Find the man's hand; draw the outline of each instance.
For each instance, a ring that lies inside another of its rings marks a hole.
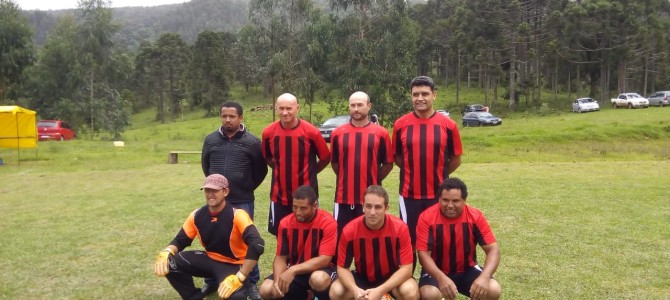
[[[281,294],[285,294],[288,292],[290,284],[291,284],[294,279],[295,275],[292,271],[291,268],[289,268],[284,272],[276,279],[276,283],[281,293]]]
[[[370,290],[364,290],[358,287],[357,286],[357,291],[355,292],[356,300],[364,300],[368,299],[368,291]]]
[[[384,291],[379,290],[376,288],[372,288],[374,289],[370,289],[366,290],[367,295],[365,298],[365,299],[372,300],[382,299],[382,296],[384,296],[386,292]]]
[[[470,295],[472,299],[482,299],[487,295],[490,279],[485,276],[480,275],[473,283],[470,289]]]
[[[233,293],[242,287],[243,283],[242,283],[247,277],[239,272],[235,275],[230,275],[225,278],[219,285],[218,292],[219,297],[224,299],[228,299]]]
[[[166,249],[160,252],[157,257],[156,260],[154,268],[154,273],[158,276],[162,277],[166,276],[169,272],[169,257],[174,255],[174,254],[171,249],[167,248]]]
[[[445,275],[444,275],[437,279],[438,283],[438,287],[440,291],[445,298],[445,299],[450,300],[456,299],[458,292],[457,288],[454,283],[450,278]]]

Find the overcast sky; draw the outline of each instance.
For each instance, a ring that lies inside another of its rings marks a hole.
[[[48,10],[67,9],[76,8],[79,0],[13,0],[22,10],[32,10],[36,9],[43,10]],[[112,7],[137,6],[155,6],[165,4],[171,4],[188,2],[191,0],[111,0]]]

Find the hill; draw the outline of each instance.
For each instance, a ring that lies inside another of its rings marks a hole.
[[[194,41],[199,33],[205,30],[237,32],[247,21],[249,0],[193,0],[182,4],[175,4],[150,7],[130,7],[114,8],[114,21],[120,25],[120,29],[115,38],[118,45],[132,49],[136,49],[140,42],[147,39],[152,40],[162,33],[169,32],[178,33],[189,43]],[[49,30],[55,27],[59,17],[74,14],[75,10],[66,10],[44,11],[37,10],[23,11],[33,28],[34,32],[34,43],[40,48],[46,41]]]

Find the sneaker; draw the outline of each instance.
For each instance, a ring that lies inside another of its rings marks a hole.
[[[258,287],[256,284],[250,284],[248,290],[248,298],[252,300],[262,300]]]

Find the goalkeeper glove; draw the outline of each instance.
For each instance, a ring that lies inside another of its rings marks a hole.
[[[230,275],[225,278],[220,284],[218,290],[218,294],[222,299],[227,299],[236,291],[242,287],[243,283],[242,283],[247,277],[240,272],[235,275]]]
[[[169,272],[169,257],[173,255],[175,255],[174,254],[170,248],[166,248],[158,254],[154,268],[154,273],[158,276],[162,277],[166,276]]]

